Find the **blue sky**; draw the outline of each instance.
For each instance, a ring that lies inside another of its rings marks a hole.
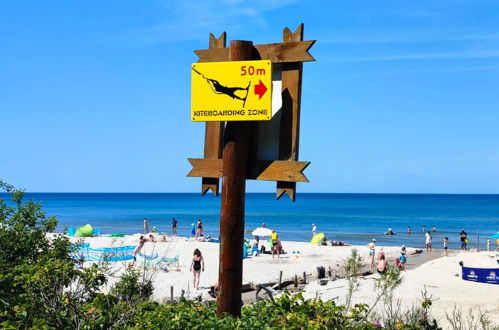
[[[282,27],[296,28],[302,21],[305,25],[305,40],[318,40],[311,52],[317,61],[304,64],[300,159],[313,162],[305,172],[311,182],[297,185],[301,192],[499,193],[499,2],[495,0],[379,1],[169,1],[156,0],[132,1],[0,1],[0,138],[2,142],[0,161],[0,178],[30,191],[51,192],[199,192],[201,179],[185,177],[190,168],[186,157],[202,157],[204,124],[190,122],[190,64],[197,60],[192,50],[207,48],[209,31],[217,35],[227,30],[229,40],[252,40],[256,44],[282,41]],[[275,192],[275,182],[248,182],[248,191]]]

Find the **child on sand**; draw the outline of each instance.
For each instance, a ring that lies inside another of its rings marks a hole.
[[[376,240],[377,239],[372,239],[370,243],[367,244],[367,246],[369,249],[370,267],[373,268],[374,268],[375,252],[376,244],[375,246]]]
[[[195,248],[193,255],[193,258],[191,264],[190,269],[193,273],[193,287],[197,289],[199,288],[200,276],[201,271],[204,271],[204,260],[201,253],[199,249]]]
[[[399,259],[398,268],[401,270],[405,270],[406,265],[407,261],[406,253],[402,251],[400,256]]]

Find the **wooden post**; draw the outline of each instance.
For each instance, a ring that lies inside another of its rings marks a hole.
[[[281,289],[282,282],[282,278],[283,272],[282,269],[279,274],[278,289]]]
[[[243,258],[242,254],[244,234],[245,190],[250,123],[244,122],[227,122],[224,135],[223,166],[222,200],[220,218],[220,252],[219,275],[219,285],[220,293],[217,299],[217,317],[222,317],[222,313],[228,313],[236,317],[240,317],[241,311],[241,293]],[[236,61],[252,60],[253,54],[253,43],[249,41],[230,41],[229,60]]]
[[[303,275],[303,283],[306,284],[307,283],[306,280],[306,273],[304,270]]]
[[[295,288],[298,287],[298,278],[297,274],[295,274],[294,281],[294,286]]]
[[[174,300],[174,294],[173,296],[174,291],[174,287],[172,286],[170,286],[170,299],[172,303]]]

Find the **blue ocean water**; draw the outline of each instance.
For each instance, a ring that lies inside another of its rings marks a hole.
[[[416,247],[423,247],[425,242],[422,226],[429,230],[435,225],[438,231],[433,234],[434,247],[442,247],[442,238],[448,235],[451,248],[458,246],[458,233],[462,227],[468,232],[472,248],[476,245],[479,232],[482,249],[486,239],[499,230],[499,195],[444,195],[422,194],[336,194],[316,193],[298,194],[296,203],[286,198],[276,201],[273,193],[248,193],[246,199],[246,213],[245,226],[247,230],[251,230],[265,223],[268,228],[276,229],[283,240],[308,241],[311,237],[311,224],[316,223],[319,232],[324,232],[328,238],[344,241],[351,244],[366,244],[371,239],[375,237],[380,245],[398,245],[403,244]],[[219,236],[219,227],[220,197],[208,196],[192,193],[27,193],[26,198],[42,202],[47,215],[57,215],[59,222],[58,230],[62,231],[65,226],[79,226],[89,223],[96,227],[100,227],[103,234],[120,233],[137,233],[142,231],[144,216],[149,219],[150,228],[156,225],[158,232],[170,232],[171,217],[177,217],[179,224],[179,234],[188,236],[190,232],[191,225],[199,219],[203,220],[205,233],[215,237]],[[390,227],[398,234],[394,236],[381,235]],[[412,230],[411,236],[407,234],[408,225]],[[4,193],[3,198],[8,199]]]

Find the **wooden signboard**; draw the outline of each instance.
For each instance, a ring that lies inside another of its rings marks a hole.
[[[316,60],[307,52],[316,41],[303,41],[303,23],[293,33],[288,28],[284,29],[282,43],[254,45],[252,51],[252,58],[260,60],[270,60],[279,71],[282,89],[281,93],[282,105],[281,109],[272,111],[277,115],[268,122],[255,122],[252,128],[248,163],[246,179],[276,181],[277,185],[276,196],[277,200],[286,193],[294,202],[296,198],[296,182],[309,182],[303,172],[310,162],[298,161],[300,108],[303,62]],[[222,155],[223,133],[225,122],[220,121],[206,122],[205,137],[205,149],[204,158],[188,158],[193,168],[188,174],[189,177],[202,177],[202,195],[211,190],[217,196],[219,192],[219,180],[222,176]],[[226,42],[226,32],[217,39],[210,33],[209,49],[195,51],[199,58],[198,63],[205,63],[229,61],[229,48],[225,48]],[[241,74],[241,64],[235,64]],[[201,78],[195,71],[193,77]],[[203,121],[202,115],[196,120]],[[279,93],[275,89],[272,93]]]
[[[255,45],[250,41],[232,41],[227,49],[225,32],[217,39],[210,33],[210,49],[195,51],[199,58],[198,64],[193,64],[193,103],[191,115],[194,121],[212,120],[215,116],[200,111],[214,111],[236,109],[241,110],[241,100],[245,109],[246,102],[259,102],[269,90],[265,104],[280,104],[280,109],[268,109],[265,120],[252,121],[239,117],[225,117],[226,113],[216,114],[222,121],[206,121],[204,158],[188,158],[193,168],[187,176],[192,177],[202,177],[202,195],[211,189],[217,196],[219,189],[219,178],[223,178],[220,224],[219,294],[217,300],[217,316],[222,318],[225,312],[238,317],[241,311],[242,249],[244,234],[245,186],[247,179],[277,181],[277,199],[286,193],[294,201],[296,197],[296,182],[309,182],[303,173],[309,162],[298,161],[300,106],[303,62],[314,60],[308,51],[316,41],[303,41],[303,23],[294,33],[285,27],[282,43]],[[240,80],[249,73],[249,67],[253,67],[252,73],[273,73],[272,82],[260,80]],[[205,67],[201,63],[228,62]],[[248,101],[252,84],[254,88],[252,101]],[[218,105],[219,100],[236,103]],[[250,108],[261,107],[260,103],[253,103]],[[270,90],[279,98],[272,100]],[[272,86],[280,86],[280,96],[278,91]],[[261,71],[265,66],[269,67],[268,71]],[[207,93],[203,97],[201,89]],[[220,83],[223,77],[226,84]]]

